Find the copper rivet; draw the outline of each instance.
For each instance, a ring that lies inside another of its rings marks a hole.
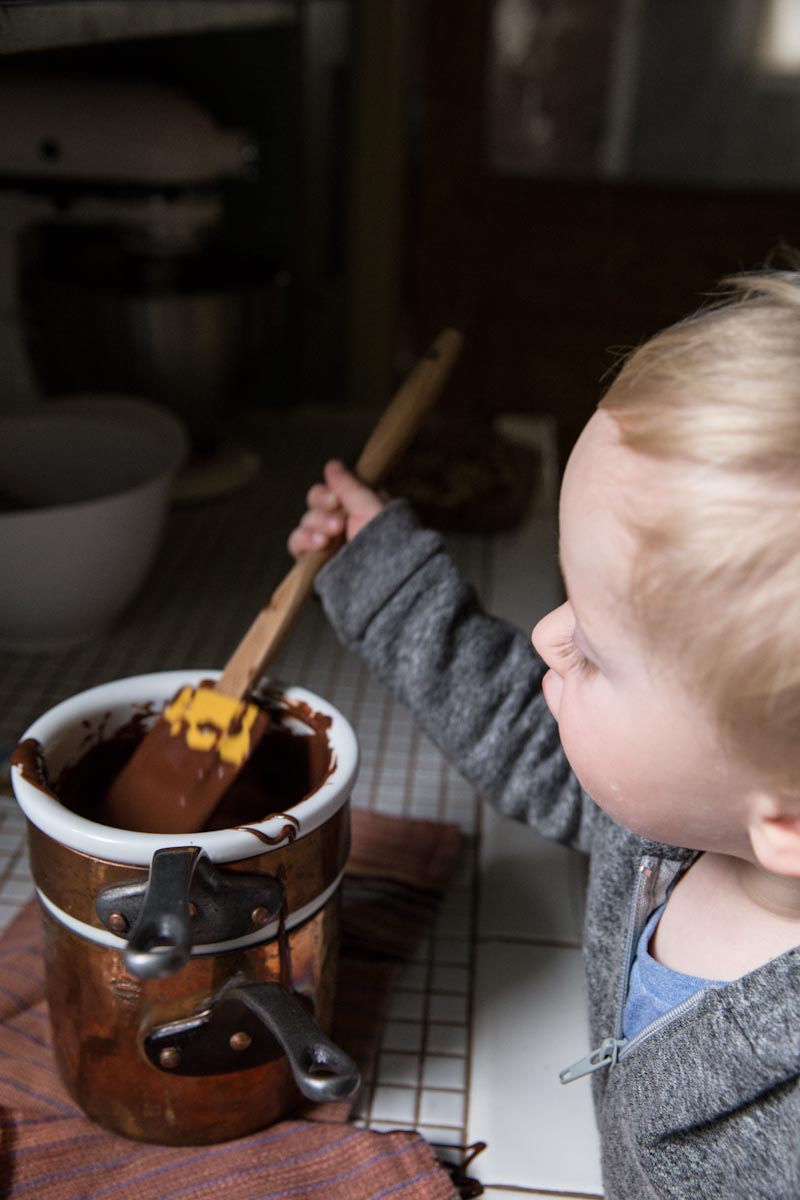
[[[197,905],[193,902],[190,901],[188,905],[188,912],[191,920],[197,918],[198,912]]]
[[[125,917],[121,913],[113,912],[108,919],[108,925],[111,930],[116,933],[123,933],[127,931],[128,927],[128,923]]]
[[[248,1049],[252,1043],[252,1039],[250,1035],[244,1031],[238,1031],[231,1035],[229,1042],[231,1049],[235,1051],[243,1051]]]
[[[252,923],[259,926],[263,926],[269,921],[270,915],[268,909],[262,906],[257,906],[251,913],[251,919]]]
[[[181,1058],[180,1052],[177,1048],[168,1046],[160,1050],[159,1055],[159,1063],[162,1068],[169,1069],[174,1069],[180,1064]]]

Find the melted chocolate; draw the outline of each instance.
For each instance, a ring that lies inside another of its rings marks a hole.
[[[12,752],[10,763],[18,768],[24,780],[29,784],[50,795],[55,795],[48,778],[41,744],[36,739],[28,738],[20,742]]]
[[[300,828],[300,822],[292,815],[285,813],[275,813],[271,815],[282,817],[286,822],[281,828],[276,835],[268,835],[263,831],[245,825],[237,827],[252,834],[266,845],[276,845],[284,841],[293,842]]]
[[[285,816],[285,827],[279,839],[268,839],[256,830],[249,831],[266,842],[295,837],[299,826],[297,819],[285,812],[321,786],[336,765],[328,734],[332,720],[300,701],[289,701],[278,692],[266,692],[256,701],[271,717],[267,730],[250,759],[236,776],[205,828],[210,829],[247,826],[274,814]],[[88,819],[103,821],[104,800],[109,787],[139,745],[152,709],[148,707],[110,737],[104,737],[104,723],[96,733],[87,732],[86,747],[75,762],[65,768],[53,783],[49,780],[40,745],[32,739],[20,743],[11,759],[28,782],[55,796],[69,809]]]

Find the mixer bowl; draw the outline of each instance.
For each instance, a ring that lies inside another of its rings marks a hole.
[[[0,559],[4,579],[0,591],[0,646],[27,651],[55,649],[102,635],[118,618],[140,588],[152,566],[160,540],[174,476],[187,454],[188,440],[183,426],[173,415],[148,401],[113,395],[72,397],[43,404],[32,412],[0,417]]]

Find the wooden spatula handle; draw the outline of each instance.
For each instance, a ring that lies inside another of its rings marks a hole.
[[[229,696],[244,697],[262,674],[267,663],[277,652],[312,590],[315,576],[337,547],[327,547],[322,550],[312,551],[302,555],[273,593],[268,603],[258,614],[226,665],[222,674],[215,684],[215,689]]]
[[[400,387],[381,417],[360,454],[355,470],[360,479],[371,487],[377,487],[411,442],[425,416],[438,396],[461,350],[462,338],[458,331],[447,329],[440,334]],[[275,655],[311,592],[316,574],[342,543],[338,542],[321,549],[303,554],[273,593],[268,603],[257,616],[231,657],[215,686],[216,690],[230,696],[243,697],[263,673],[267,664]]]
[[[362,482],[373,488],[380,486],[385,477],[411,443],[423,420],[438,396],[461,350],[463,340],[460,333],[451,329],[443,330],[415,366],[393,397],[364,446],[355,466],[355,472]]]

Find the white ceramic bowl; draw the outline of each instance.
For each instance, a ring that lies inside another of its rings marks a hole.
[[[38,718],[22,736],[39,742],[49,777],[56,780],[64,768],[78,760],[94,735],[107,739],[148,706],[157,713],[183,684],[197,685],[201,680],[219,678],[219,670],[191,669],[130,677],[97,686],[67,699]],[[232,828],[187,834],[156,834],[124,830],[94,822],[72,812],[54,798],[27,780],[17,766],[11,769],[14,794],[27,819],[58,842],[91,857],[128,864],[148,865],[156,848],[199,844],[214,862],[231,862],[265,853],[265,846],[244,828]],[[298,823],[296,839],[304,837],[329,820],[349,798],[360,765],[356,735],[346,718],[328,701],[302,687],[274,685],[289,701],[302,701],[315,711],[332,718],[328,734],[335,764],[319,788],[290,810]],[[282,844],[277,836],[286,830],[286,819],[281,813],[250,825]]]
[[[22,650],[47,650],[89,639],[107,630],[121,614],[146,578],[158,548],[174,476],[188,453],[188,440],[182,423],[170,413],[151,402],[116,395],[53,400],[39,406],[33,413],[0,416],[0,572],[0,646]]]

